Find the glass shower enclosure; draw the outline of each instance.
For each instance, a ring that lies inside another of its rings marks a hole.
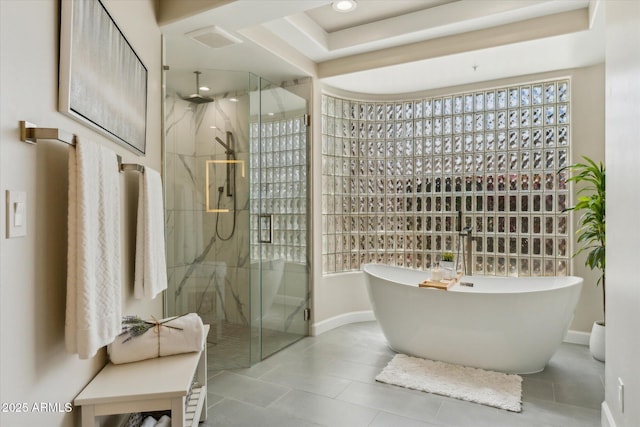
[[[165,71],[164,160],[165,212],[169,285],[166,293],[165,310],[167,317],[195,311],[211,327],[207,341],[209,358],[208,365],[211,371],[250,366],[298,340],[308,334],[309,276],[308,235],[308,196],[309,156],[306,100],[251,73],[219,70],[186,70],[173,69]],[[200,86],[207,86],[211,90],[204,92]]]

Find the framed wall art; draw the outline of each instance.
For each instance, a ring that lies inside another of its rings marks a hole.
[[[147,110],[147,70],[140,59],[100,0],[61,0],[59,91],[59,111],[92,128],[139,154],[145,155]]]

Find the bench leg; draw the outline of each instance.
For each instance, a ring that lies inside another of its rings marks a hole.
[[[94,405],[85,405],[81,407],[81,423],[82,427],[95,427],[95,410]]]
[[[184,427],[185,401],[185,397],[180,397],[172,399],[171,416],[171,423],[172,427]]]

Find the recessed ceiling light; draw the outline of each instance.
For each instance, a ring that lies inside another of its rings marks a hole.
[[[349,12],[355,10],[357,6],[357,4],[355,0],[337,0],[339,1],[334,1],[332,2],[332,6],[335,11],[342,12]]]
[[[234,102],[238,102],[238,99],[234,97],[232,97],[228,99],[230,100],[228,101]]]
[[[274,116],[274,113],[273,112],[269,112],[268,114],[267,112],[268,116]]]
[[[209,91],[210,89],[209,87],[205,86],[201,86],[198,88],[202,91]]]
[[[213,125],[214,126],[210,126],[211,129],[217,129],[217,126]]]

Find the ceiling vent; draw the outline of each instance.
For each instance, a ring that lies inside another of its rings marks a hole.
[[[219,27],[215,26],[211,26],[186,33],[185,35],[204,45],[214,49],[218,49],[235,44],[242,43],[242,40]]]

